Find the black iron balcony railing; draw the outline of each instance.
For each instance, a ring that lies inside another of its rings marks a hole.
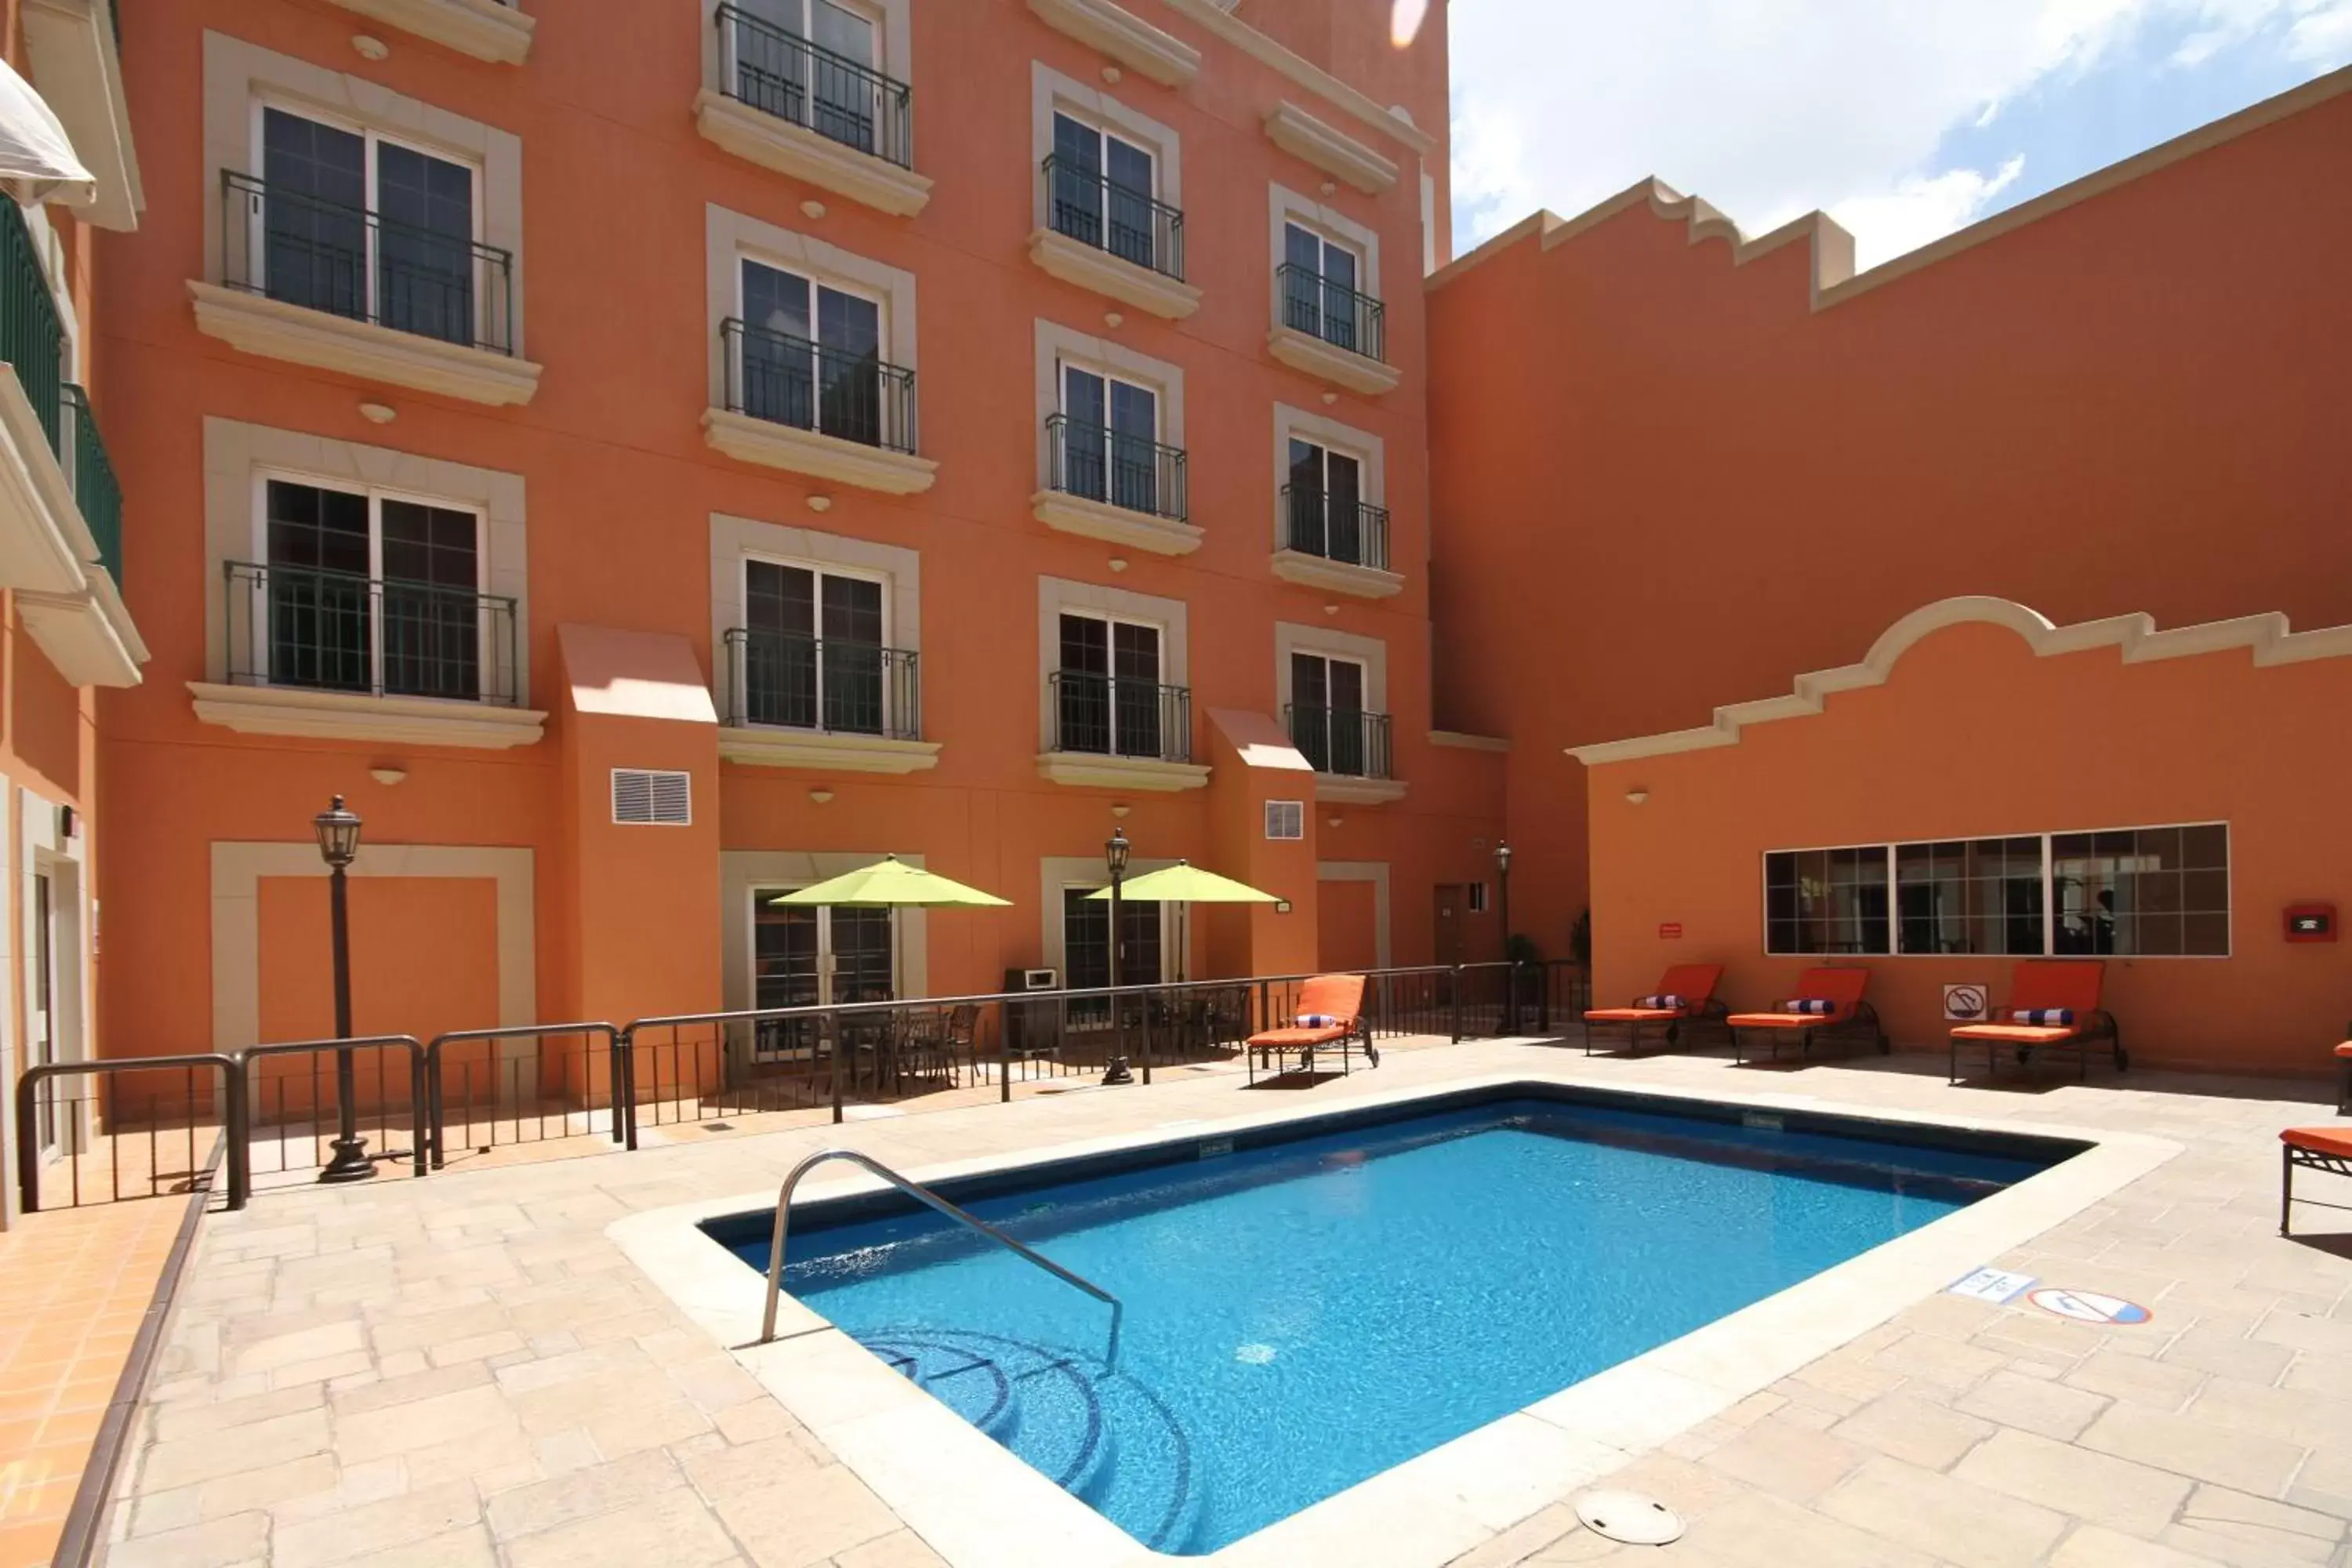
[[[1074,670],[1056,670],[1049,676],[1055,751],[1189,763],[1192,755],[1191,696],[1189,689]]]
[[[912,455],[917,447],[914,372],[884,363],[870,353],[851,353],[728,318],[721,327],[728,410],[762,420]]]
[[[1287,262],[1277,268],[1276,276],[1284,325],[1371,360],[1385,361],[1384,304],[1301,265]]]
[[[383,217],[374,212],[284,189],[235,171],[223,171],[222,283],[282,301],[440,341],[509,354],[514,353],[512,257],[509,251],[460,236]]]
[[[921,738],[918,653],[873,644],[738,627],[724,633],[728,677],[724,704],[729,726],[771,726],[908,740]]]
[[[227,678],[233,683],[292,687],[384,696],[441,698],[507,705],[520,703],[516,599],[466,589],[331,571],[231,562],[225,563]]]
[[[63,404],[68,424],[63,449],[68,476],[77,505],[98,544],[100,563],[109,571],[119,593],[123,585],[121,550],[122,498],[120,485],[84,389],[69,383],[63,385]]]
[[[0,357],[12,366],[54,450],[58,449],[63,378],[64,336],[62,323],[34,241],[19,207],[12,201],[0,201]]]
[[[1184,279],[1184,229],[1182,211],[1153,198],[1150,193],[1121,184],[1105,174],[1050,154],[1042,164],[1051,228],[1069,238],[1180,281]]]
[[[1386,509],[1296,484],[1282,488],[1283,542],[1286,549],[1348,563],[1386,570],[1389,559],[1389,514]]]
[[[717,7],[723,95],[845,146],[908,169],[911,167],[910,91],[908,86],[728,4]]]
[[[1390,714],[1293,704],[1285,709],[1292,742],[1318,773],[1385,780],[1391,777]]]
[[[1182,449],[1055,413],[1045,423],[1048,488],[1131,510],[1181,521],[1188,518],[1187,457]]]

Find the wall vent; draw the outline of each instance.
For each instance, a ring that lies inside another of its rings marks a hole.
[[[1470,913],[1482,914],[1489,911],[1489,886],[1485,880],[1468,884],[1467,910]]]
[[[1304,837],[1304,803],[1297,801],[1268,800],[1265,804],[1265,835],[1268,840],[1302,840]]]
[[[614,824],[688,826],[691,822],[690,774],[685,772],[615,768],[612,773],[612,806]]]

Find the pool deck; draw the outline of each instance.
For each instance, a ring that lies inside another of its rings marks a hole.
[[[626,1215],[763,1188],[814,1148],[845,1143],[904,1169],[1009,1153],[1503,1074],[2126,1132],[2173,1141],[2183,1152],[2025,1245],[1978,1261],[2147,1305],[2155,1318],[2142,1326],[2078,1325],[2031,1307],[1933,1295],[1644,1455],[1602,1482],[1654,1493],[1690,1519],[1690,1534],[1666,1552],[1615,1547],[1581,1529],[1562,1498],[1487,1523],[1454,1568],[1605,1562],[1864,1568],[2342,1563],[2352,1562],[2352,1215],[2300,1208],[2317,1241],[2275,1236],[2279,1127],[2332,1121],[2320,1088],[2140,1072],[2037,1091],[1947,1088],[1940,1060],[1916,1058],[1764,1072],[1706,1055],[1622,1060],[1550,1047],[1490,1042],[1385,1052],[1383,1068],[1303,1089],[1248,1089],[1237,1070],[1169,1077],[1149,1089],[1087,1090],[600,1155],[263,1194],[247,1212],[209,1216],[117,1495],[111,1568],[675,1564],[908,1568],[944,1561],[626,1257],[605,1228]],[[1347,1552],[1349,1565],[1437,1562],[1407,1524]],[[2352,1203],[2347,1184],[2308,1177],[2311,1195]]]

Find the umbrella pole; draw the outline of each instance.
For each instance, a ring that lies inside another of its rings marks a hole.
[[[821,941],[816,961],[819,1007],[826,1009],[821,1016],[820,1033],[829,1061],[833,1123],[839,1124],[844,1121],[843,1082],[840,1037],[831,1007],[833,1001],[832,968],[827,942]],[[830,938],[832,906],[820,910],[820,935]]]

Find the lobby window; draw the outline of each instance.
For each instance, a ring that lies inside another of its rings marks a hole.
[[[888,322],[883,302],[859,290],[747,258],[739,264],[737,314],[722,324],[730,409],[756,418],[868,446],[912,453],[915,448],[913,372],[887,363]]]
[[[2057,834],[2051,840],[2053,900],[2055,907],[2052,952],[2063,955],[2225,956],[2230,952],[2228,831],[2222,824]]]
[[[1095,887],[1067,887],[1063,891],[1063,925],[1066,984],[1072,989],[1101,988],[1110,984],[1110,903],[1091,898]],[[1120,907],[1121,937],[1120,978],[1121,986],[1157,984],[1161,980],[1162,909],[1157,901],[1122,900]],[[1108,997],[1075,1000],[1068,1005],[1068,1018],[1075,1026],[1101,1026],[1110,1021]]]
[[[1765,856],[1766,909],[1766,952],[1774,954],[1883,954],[1889,951],[1886,847],[1880,846],[1773,852]]]
[[[834,960],[834,999],[840,1003],[891,1000],[895,995],[896,921],[889,910],[819,909],[775,905],[770,900],[791,889],[769,887],[753,890],[753,1005],[760,1010],[818,1005],[818,969],[823,958]],[[822,1030],[815,1019],[770,1019],[758,1022],[754,1047],[761,1056],[814,1056]]]
[[[1906,954],[2038,954],[2043,952],[2043,840],[2038,837],[1899,845],[1894,849],[1898,951]]]
[[[376,695],[514,702],[516,601],[483,593],[482,517],[474,510],[413,498],[272,478],[262,481],[261,561],[226,563],[232,680]]]

